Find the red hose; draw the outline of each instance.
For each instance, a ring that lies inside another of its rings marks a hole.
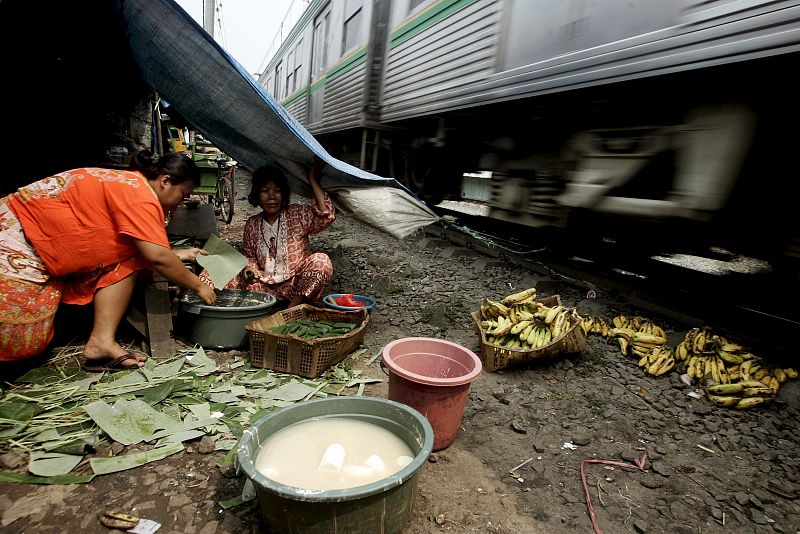
[[[580,468],[581,479],[585,493],[587,506],[591,522],[595,533],[602,534],[601,530],[591,503],[590,495],[586,479],[585,469],[587,464],[604,464],[611,465],[626,469],[636,469],[647,472],[644,468],[648,458],[646,451],[641,458],[632,463],[608,460],[582,460]]]

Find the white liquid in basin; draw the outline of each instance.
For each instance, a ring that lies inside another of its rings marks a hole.
[[[376,425],[352,419],[340,418],[327,418],[299,422],[277,432],[264,442],[255,462],[255,468],[265,476],[284,485],[313,490],[328,490],[355,487],[381,480],[399,471],[413,460],[414,452],[401,439],[391,432]]]

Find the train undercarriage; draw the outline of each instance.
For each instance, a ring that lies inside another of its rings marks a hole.
[[[793,204],[800,186],[792,155],[797,146],[797,106],[785,76],[798,55],[790,54],[776,58],[703,69],[451,111],[380,127],[320,137],[333,154],[367,170],[397,178],[432,206],[444,199],[483,203],[490,217],[534,229],[563,232],[571,238],[615,240],[651,253],[688,252],[706,253],[713,246],[765,259],[779,269],[798,273],[800,230]]]

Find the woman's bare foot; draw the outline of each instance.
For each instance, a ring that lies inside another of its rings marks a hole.
[[[91,336],[84,347],[83,356],[89,362],[110,360],[130,354],[131,358],[123,361],[122,367],[142,367],[146,358],[145,356],[130,353],[115,341],[109,342],[103,342]]]

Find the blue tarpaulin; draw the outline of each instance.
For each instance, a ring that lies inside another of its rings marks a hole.
[[[365,222],[398,237],[404,237],[415,230],[438,220],[436,215],[396,180],[372,174],[332,157],[304,127],[297,121],[182,9],[170,0],[114,0],[122,29],[143,78],[198,131],[226,153],[251,170],[266,164],[278,165],[293,177],[295,185],[302,182],[315,157],[321,158],[327,165],[323,170],[321,184],[339,207]]]

